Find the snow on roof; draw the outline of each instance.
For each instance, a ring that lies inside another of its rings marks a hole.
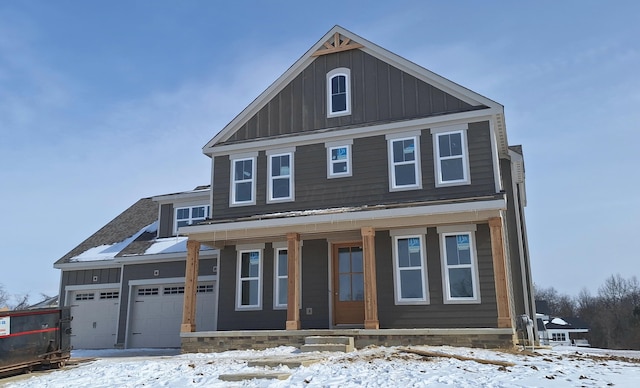
[[[143,253],[146,255],[157,254],[187,252],[186,243],[188,239],[187,237],[170,237],[166,238],[156,239],[154,243]],[[202,245],[200,250],[211,250],[212,248]]]
[[[142,228],[133,235],[122,241],[112,244],[102,245],[91,248],[76,256],[71,258],[68,262],[82,262],[106,260],[113,260],[115,256],[134,241],[142,234],[146,232],[149,233],[156,233],[158,228],[158,221],[156,221]]]
[[[558,317],[551,319],[551,323],[559,325],[568,325],[570,324],[561,318],[556,318]]]

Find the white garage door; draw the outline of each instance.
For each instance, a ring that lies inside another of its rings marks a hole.
[[[119,293],[117,289],[111,290],[84,290],[71,292],[69,301],[70,311],[72,317],[71,326],[72,331],[71,338],[71,344],[74,349],[90,349],[113,348],[116,342],[116,336],[119,302]]]
[[[180,328],[182,321],[182,317],[184,298],[184,286],[177,284],[167,284],[163,285],[149,285],[134,287],[134,296],[131,311],[128,348],[163,348],[180,347]],[[215,330],[216,326],[215,317],[215,282],[201,282],[198,287],[196,313],[196,326],[199,331]]]

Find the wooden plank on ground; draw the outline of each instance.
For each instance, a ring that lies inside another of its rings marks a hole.
[[[428,357],[435,357],[452,358],[464,361],[473,361],[484,364],[489,364],[507,367],[510,366],[515,366],[515,364],[510,362],[501,361],[495,360],[489,360],[452,354],[448,354],[444,353],[425,350],[408,348],[400,348],[399,350],[403,352],[411,353]]]

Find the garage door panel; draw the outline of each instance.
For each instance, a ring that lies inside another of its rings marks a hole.
[[[182,317],[184,298],[184,286],[178,285],[137,286],[133,291],[135,296],[130,319],[130,332],[128,347],[133,348],[153,348],[180,347],[180,328],[182,321]],[[196,300],[197,323],[198,330],[215,330],[215,286],[213,282],[199,284]]]
[[[71,322],[71,344],[74,349],[90,349],[113,348],[116,342],[116,328],[118,316],[119,300],[119,295],[118,290],[83,290],[70,293],[70,313],[73,318]]]

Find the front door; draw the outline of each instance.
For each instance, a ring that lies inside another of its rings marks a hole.
[[[334,295],[333,299],[334,313],[334,324],[360,325],[364,325],[364,284],[363,261],[363,251],[361,243],[342,243],[333,245],[333,273]]]

